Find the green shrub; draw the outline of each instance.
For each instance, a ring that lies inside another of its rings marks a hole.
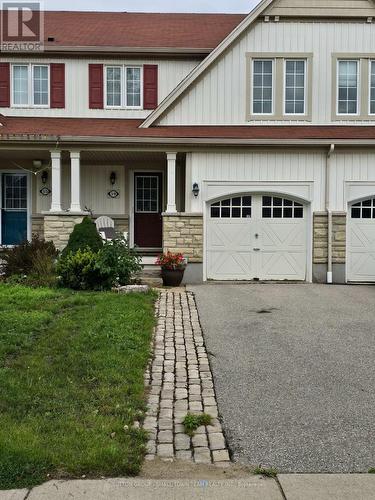
[[[142,270],[141,259],[133,249],[129,248],[127,242],[122,236],[111,241],[105,242],[98,254],[97,266],[103,274],[107,274],[111,276],[111,282],[112,286],[117,284],[122,286],[130,284],[133,277]]]
[[[75,252],[70,252],[62,257],[57,264],[57,271],[59,275],[59,282],[64,287],[76,290],[101,290],[110,288],[111,280],[111,275],[106,273],[97,266],[98,257],[98,253],[93,252],[91,249],[87,248],[83,250],[81,249]]]
[[[130,283],[133,276],[141,270],[140,258],[133,250],[129,248],[126,242],[123,238],[119,238],[112,241],[106,242],[97,253],[88,248],[74,252],[70,252],[60,258],[57,267],[57,271],[60,277],[60,284],[65,287],[77,290],[108,290],[117,285],[125,285]]]
[[[31,241],[25,241],[19,245],[4,251],[1,256],[2,263],[1,269],[7,281],[20,282],[34,286],[45,286],[53,283],[55,279],[55,263],[58,253],[52,241],[48,242],[36,235],[33,236]]]
[[[89,217],[85,217],[80,224],[76,224],[71,234],[70,235],[68,243],[66,247],[63,251],[62,255],[65,256],[71,252],[76,252],[79,250],[84,250],[88,248],[94,252],[99,251],[103,244],[102,240],[100,236],[97,231],[95,223]]]

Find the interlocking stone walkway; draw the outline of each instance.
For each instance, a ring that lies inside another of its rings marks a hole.
[[[157,324],[154,340],[154,357],[150,368],[146,374],[146,380],[150,386],[147,416],[143,426],[149,433],[148,453],[146,459],[151,460],[157,457],[170,462],[174,459],[191,460],[197,463],[214,464],[225,467],[231,463],[219,418],[212,377],[194,296],[191,292],[179,291],[161,291],[156,306]],[[185,434],[182,422],[188,412],[198,414],[203,412],[213,416],[212,426],[200,427],[192,438]]]

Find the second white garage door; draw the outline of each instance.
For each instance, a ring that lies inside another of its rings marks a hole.
[[[306,209],[302,204],[286,198],[256,195],[227,198],[210,205],[207,223],[207,278],[217,280],[306,280],[307,252],[307,224]]]
[[[375,282],[375,197],[353,204],[350,208],[348,215],[348,255],[347,280],[354,282]]]

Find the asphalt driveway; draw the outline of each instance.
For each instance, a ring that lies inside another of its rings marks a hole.
[[[215,381],[219,408],[228,440],[235,459],[250,464],[272,466],[283,472],[366,472],[375,465],[375,286],[336,286],[295,284],[259,284],[249,285],[209,284],[188,288],[195,293]]]

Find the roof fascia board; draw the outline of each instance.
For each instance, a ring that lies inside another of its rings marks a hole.
[[[141,54],[155,54],[153,53],[169,54],[198,55],[211,53],[213,49],[204,47],[200,48],[195,48],[183,47],[179,48],[159,47],[129,47],[107,46],[47,46],[44,50],[45,53],[52,54],[70,53],[79,54],[107,53],[114,54],[122,53]]]
[[[101,137],[93,136],[48,136],[28,135],[10,135],[5,137],[0,135],[0,149],[4,149],[3,146],[9,142],[24,143],[49,143],[53,142],[66,143],[80,143],[84,144],[88,143],[103,144],[138,144],[147,145],[160,144],[173,145],[177,144],[182,146],[219,145],[249,146],[264,145],[270,146],[277,145],[328,145],[334,143],[338,145],[368,146],[375,147],[375,139],[337,139],[331,138],[319,139],[315,138],[309,139],[260,139],[210,138],[185,138],[139,137],[117,137],[105,136]]]
[[[195,68],[189,74],[165,99],[146,119],[140,126],[140,128],[149,128],[170,106],[184,91],[209,67],[261,14],[264,10],[270,6],[275,0],[262,0],[250,13],[219,45]]]

